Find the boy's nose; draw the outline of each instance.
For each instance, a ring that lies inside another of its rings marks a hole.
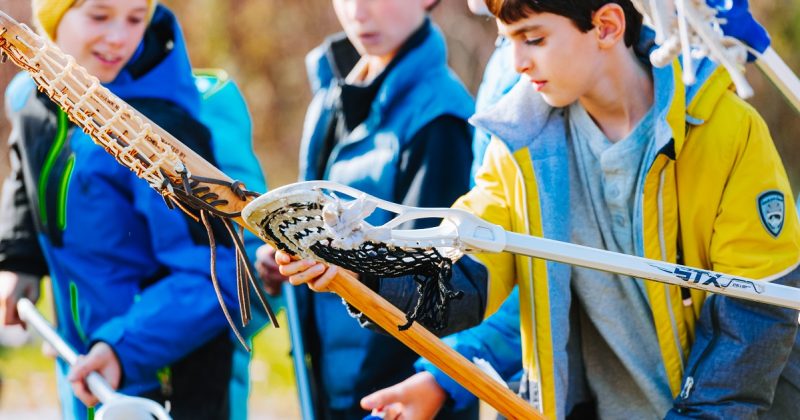
[[[533,68],[533,61],[531,57],[526,53],[525,49],[520,46],[516,41],[513,46],[513,58],[514,68],[517,73],[523,74],[529,71]]]
[[[110,24],[105,34],[104,38],[107,43],[114,45],[120,45],[131,35],[127,29],[124,24],[118,23]]]
[[[369,17],[367,2],[366,0],[353,0],[351,3],[351,16],[355,21],[360,22],[365,22]]]

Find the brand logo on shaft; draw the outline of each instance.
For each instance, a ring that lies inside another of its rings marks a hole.
[[[751,290],[759,294],[764,292],[763,285],[759,285],[754,281],[727,276],[723,274],[679,265],[669,266],[654,264],[648,264],[659,270],[672,275],[684,281],[684,282],[723,289],[733,288],[736,289]]]

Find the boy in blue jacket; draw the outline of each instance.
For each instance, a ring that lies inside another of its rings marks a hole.
[[[333,6],[345,32],[331,37],[307,56],[307,63],[314,97],[308,109],[300,154],[300,180],[326,179],[349,185],[385,199],[410,205],[431,207],[448,206],[469,188],[471,130],[466,120],[474,110],[473,100],[447,65],[444,38],[426,14],[439,2],[434,0],[333,0]],[[341,304],[341,299],[331,294],[313,295],[302,289],[298,298],[317,396],[317,413],[320,418],[358,418],[367,413],[358,404],[361,397],[413,373],[414,353],[393,338],[362,329]],[[387,220],[388,214],[376,214],[369,221],[379,224]],[[266,256],[260,265],[265,280],[270,277]]]
[[[81,130],[70,124],[64,112],[38,91],[30,78],[21,73],[6,90],[6,105],[13,128],[10,140],[12,172],[4,184],[0,226],[0,268],[5,292],[3,310],[5,323],[18,322],[14,303],[20,295],[36,296],[40,276],[50,274],[59,332],[84,358],[71,369],[60,360],[58,380],[63,413],[67,418],[86,418],[87,409],[98,402],[82,381],[89,372],[97,371],[123,393],[143,396],[162,402],[169,399],[173,418],[228,418],[230,414],[229,386],[235,345],[213,289],[207,264],[210,254],[205,229],[181,213],[167,209],[160,195],[90,140]],[[170,11],[152,0],[85,0],[79,1],[35,0],[34,16],[41,31],[111,90],[212,163],[216,163],[212,137],[217,135],[200,122],[204,109],[176,18]],[[237,308],[233,247],[218,234],[217,269],[226,305]],[[251,160],[239,159],[240,167],[250,165]],[[249,172],[248,182],[262,177]]]

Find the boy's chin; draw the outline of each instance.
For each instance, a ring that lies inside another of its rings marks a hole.
[[[555,95],[551,93],[540,93],[543,100],[549,105],[554,108],[561,108],[566,107],[575,102],[576,98],[569,97],[560,95]]]

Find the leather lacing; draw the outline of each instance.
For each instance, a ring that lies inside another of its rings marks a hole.
[[[247,326],[252,319],[250,304],[250,291],[252,287],[274,326],[279,327],[275,314],[268,302],[264,290],[257,281],[252,269],[252,265],[244,247],[244,228],[240,226],[236,230],[232,220],[241,216],[241,212],[226,212],[219,208],[230,203],[212,191],[208,184],[220,185],[229,188],[241,201],[260,194],[247,190],[241,181],[228,181],[191,175],[183,166],[175,171],[181,176],[181,183],[174,183],[162,169],[163,180],[160,190],[168,207],[172,209],[176,207],[198,222],[203,224],[208,235],[210,247],[210,269],[212,282],[216,295],[227,321],[241,344],[250,352],[250,348],[236,326],[224,301],[216,272],[216,240],[212,225],[212,220],[220,221],[227,231],[235,248],[236,260],[237,298],[240,307],[242,326]]]

